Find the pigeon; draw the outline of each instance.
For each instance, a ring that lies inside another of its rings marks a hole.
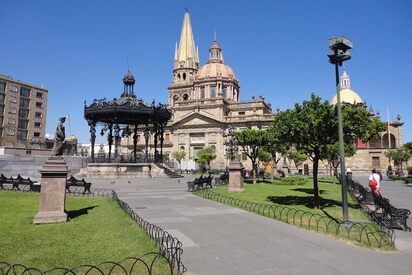
[[[130,183],[132,182],[128,181],[129,184],[132,184]]]
[[[116,181],[113,181],[109,183],[113,184],[116,183],[114,182]]]

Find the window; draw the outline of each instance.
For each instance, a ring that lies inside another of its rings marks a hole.
[[[2,105],[0,105],[0,115],[3,115],[4,110],[4,106]]]
[[[380,158],[378,157],[372,157],[372,166],[375,167],[380,167]]]
[[[205,87],[200,87],[200,99],[204,99],[205,97]]]
[[[19,109],[19,118],[28,118],[29,112],[29,110],[23,109]]]
[[[9,107],[9,111],[7,111],[11,114],[16,114],[17,113],[17,109],[14,107]]]
[[[0,127],[2,127],[3,123],[3,117],[0,117]],[[1,133],[0,136],[1,138]]]
[[[30,102],[30,100],[26,98],[21,98],[20,100],[19,107],[22,108],[29,108]]]
[[[183,96],[183,100],[188,100],[189,98],[188,94],[184,94]]]
[[[137,142],[140,143],[141,139],[141,135],[139,134],[137,134]]]
[[[10,128],[9,127],[6,131],[6,134],[9,136],[14,136],[15,134],[15,130]]]
[[[16,123],[16,119],[14,118],[9,118],[8,120],[8,124],[11,125],[15,125]]]
[[[227,97],[227,86],[223,86],[222,89],[222,96],[225,100]]]
[[[18,128],[21,129],[27,129],[28,127],[28,120],[20,119],[18,121]]]
[[[39,108],[43,108],[43,103],[39,102],[36,102],[36,107]]]
[[[3,93],[5,92],[6,83],[2,82],[0,82],[0,92]]]
[[[180,149],[181,151],[185,151],[185,147],[183,146],[181,146]]]
[[[20,90],[20,96],[22,97],[26,97],[26,98],[30,97],[30,89],[22,87]]]
[[[41,92],[36,92],[36,97],[39,98],[43,98],[43,93]]]
[[[4,104],[5,95],[4,94],[0,94],[0,104]]]
[[[38,132],[34,132],[34,137],[40,137],[40,133]]]
[[[17,103],[17,97],[15,96],[10,96],[9,98],[9,102],[12,103]]]
[[[42,118],[42,113],[40,112],[35,112],[35,118]]]
[[[169,142],[170,140],[170,134],[168,133],[165,134],[165,140],[164,138],[165,142]]]
[[[244,116],[245,114],[245,112],[239,112],[239,113],[240,116]]]
[[[27,138],[27,131],[23,130],[18,130],[17,135],[17,139],[22,140],[28,139]]]
[[[41,123],[39,122],[35,122],[34,125],[35,128],[41,128]]]
[[[216,86],[210,86],[210,97],[212,98],[216,97]]]
[[[17,93],[18,91],[18,87],[13,85],[10,86],[10,91]]]

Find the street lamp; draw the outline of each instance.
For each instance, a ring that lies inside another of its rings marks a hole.
[[[342,200],[343,210],[343,219],[344,223],[349,223],[348,214],[347,191],[347,181],[346,176],[344,148],[343,131],[343,126],[341,108],[340,88],[339,81],[339,66],[342,66],[343,62],[351,59],[349,49],[352,49],[352,41],[346,37],[342,36],[343,37],[334,37],[329,39],[328,43],[330,50],[328,55],[330,63],[335,65],[336,87],[337,99],[338,121],[339,147],[340,155],[341,177]]]

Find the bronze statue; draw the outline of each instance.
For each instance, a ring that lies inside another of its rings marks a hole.
[[[64,145],[65,135],[65,130],[64,123],[66,119],[66,117],[61,117],[59,120],[58,127],[57,125],[55,136],[54,143],[52,151],[51,156],[62,156],[63,154]]]

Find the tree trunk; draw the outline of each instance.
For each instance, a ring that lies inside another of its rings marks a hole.
[[[271,180],[275,179],[274,178],[274,166],[275,168],[274,164],[275,162],[272,158],[271,167]]]
[[[254,184],[258,183],[256,181],[256,165],[253,161],[252,166],[252,170],[253,184]]]
[[[318,170],[319,158],[317,154],[315,154],[315,156],[313,159],[313,180],[314,188],[313,187],[314,194],[314,198],[315,206],[318,210],[320,207],[320,199],[319,195],[318,178]]]

